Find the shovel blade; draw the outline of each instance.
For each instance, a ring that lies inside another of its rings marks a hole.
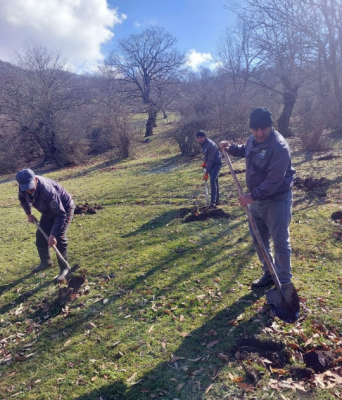
[[[285,322],[289,323],[293,323],[297,320],[299,316],[300,308],[299,298],[297,293],[292,283],[280,286],[280,292],[275,288],[272,289],[266,292],[266,298],[270,305],[272,310],[277,316],[279,318]]]

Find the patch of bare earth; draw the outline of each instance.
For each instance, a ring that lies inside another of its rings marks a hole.
[[[96,214],[97,212],[97,210],[102,210],[104,207],[98,204],[91,205],[86,202],[87,203],[76,205],[75,211],[74,214]]]
[[[180,210],[179,214],[181,218],[184,218],[183,222],[187,223],[190,222],[209,219],[210,218],[216,219],[219,218],[230,218],[230,214],[225,212],[224,210],[218,207],[207,206],[203,207],[198,207],[196,206],[192,208],[182,209]]]

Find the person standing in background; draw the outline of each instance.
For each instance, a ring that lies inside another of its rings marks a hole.
[[[211,199],[211,206],[216,207],[219,203],[219,188],[218,177],[222,166],[221,155],[217,146],[214,142],[206,137],[206,133],[201,130],[196,133],[196,137],[198,142],[201,146],[202,152],[205,158],[205,160],[202,166],[206,171],[204,175],[203,179],[207,180],[210,175]]]

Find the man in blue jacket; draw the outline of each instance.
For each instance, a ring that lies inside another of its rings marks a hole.
[[[41,263],[31,271],[36,273],[52,266],[49,249],[51,246],[55,245],[62,255],[65,260],[67,260],[67,239],[66,235],[74,213],[75,205],[73,200],[69,193],[60,185],[54,180],[40,176],[36,176],[34,172],[30,169],[22,169],[16,175],[16,179],[19,185],[19,191],[18,195],[20,203],[27,216],[28,222],[33,223],[38,221],[31,212],[32,206],[42,213],[39,224],[44,231],[49,237],[47,241],[41,232],[37,229],[36,236],[36,244]],[[59,258],[58,260],[60,271],[57,281],[63,280],[69,271],[69,270]]]
[[[289,226],[291,220],[292,198],[292,188],[295,171],[291,164],[291,158],[289,145],[282,135],[273,128],[272,113],[266,108],[257,108],[250,114],[250,128],[251,134],[246,145],[230,144],[226,141],[220,142],[219,147],[227,151],[230,155],[246,158],[246,182],[249,193],[239,197],[240,206],[249,206],[252,215],[263,241],[272,261],[281,284],[285,285],[291,282],[292,275],[291,270],[291,252]],[[264,274],[253,282],[252,286],[257,287],[266,285],[272,281],[271,277],[251,225],[250,230],[255,248],[262,265]],[[273,260],[270,244],[270,237],[273,241],[275,255]]]
[[[216,207],[219,203],[219,190],[218,177],[222,166],[221,155],[216,144],[211,140],[207,138],[204,131],[201,130],[196,133],[196,137],[198,142],[201,146],[202,152],[205,158],[205,162],[201,165],[206,169],[206,172],[203,179],[207,180],[210,175],[211,197],[211,206]]]

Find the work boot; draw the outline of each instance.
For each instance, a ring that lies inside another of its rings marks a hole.
[[[254,287],[259,287],[267,285],[272,282],[273,282],[272,278],[269,272],[264,272],[264,274],[259,278],[253,281],[251,286]]]
[[[60,272],[57,278],[57,282],[60,282],[64,280],[69,272],[70,272],[70,268],[61,260],[58,257],[58,263],[60,268]],[[67,250],[64,250],[64,252],[61,252],[62,257],[67,261]]]
[[[48,268],[52,267],[53,264],[51,259],[50,256],[49,248],[47,246],[45,247],[37,247],[38,253],[41,261],[39,265],[31,271],[34,273],[36,273],[44,270]]]

